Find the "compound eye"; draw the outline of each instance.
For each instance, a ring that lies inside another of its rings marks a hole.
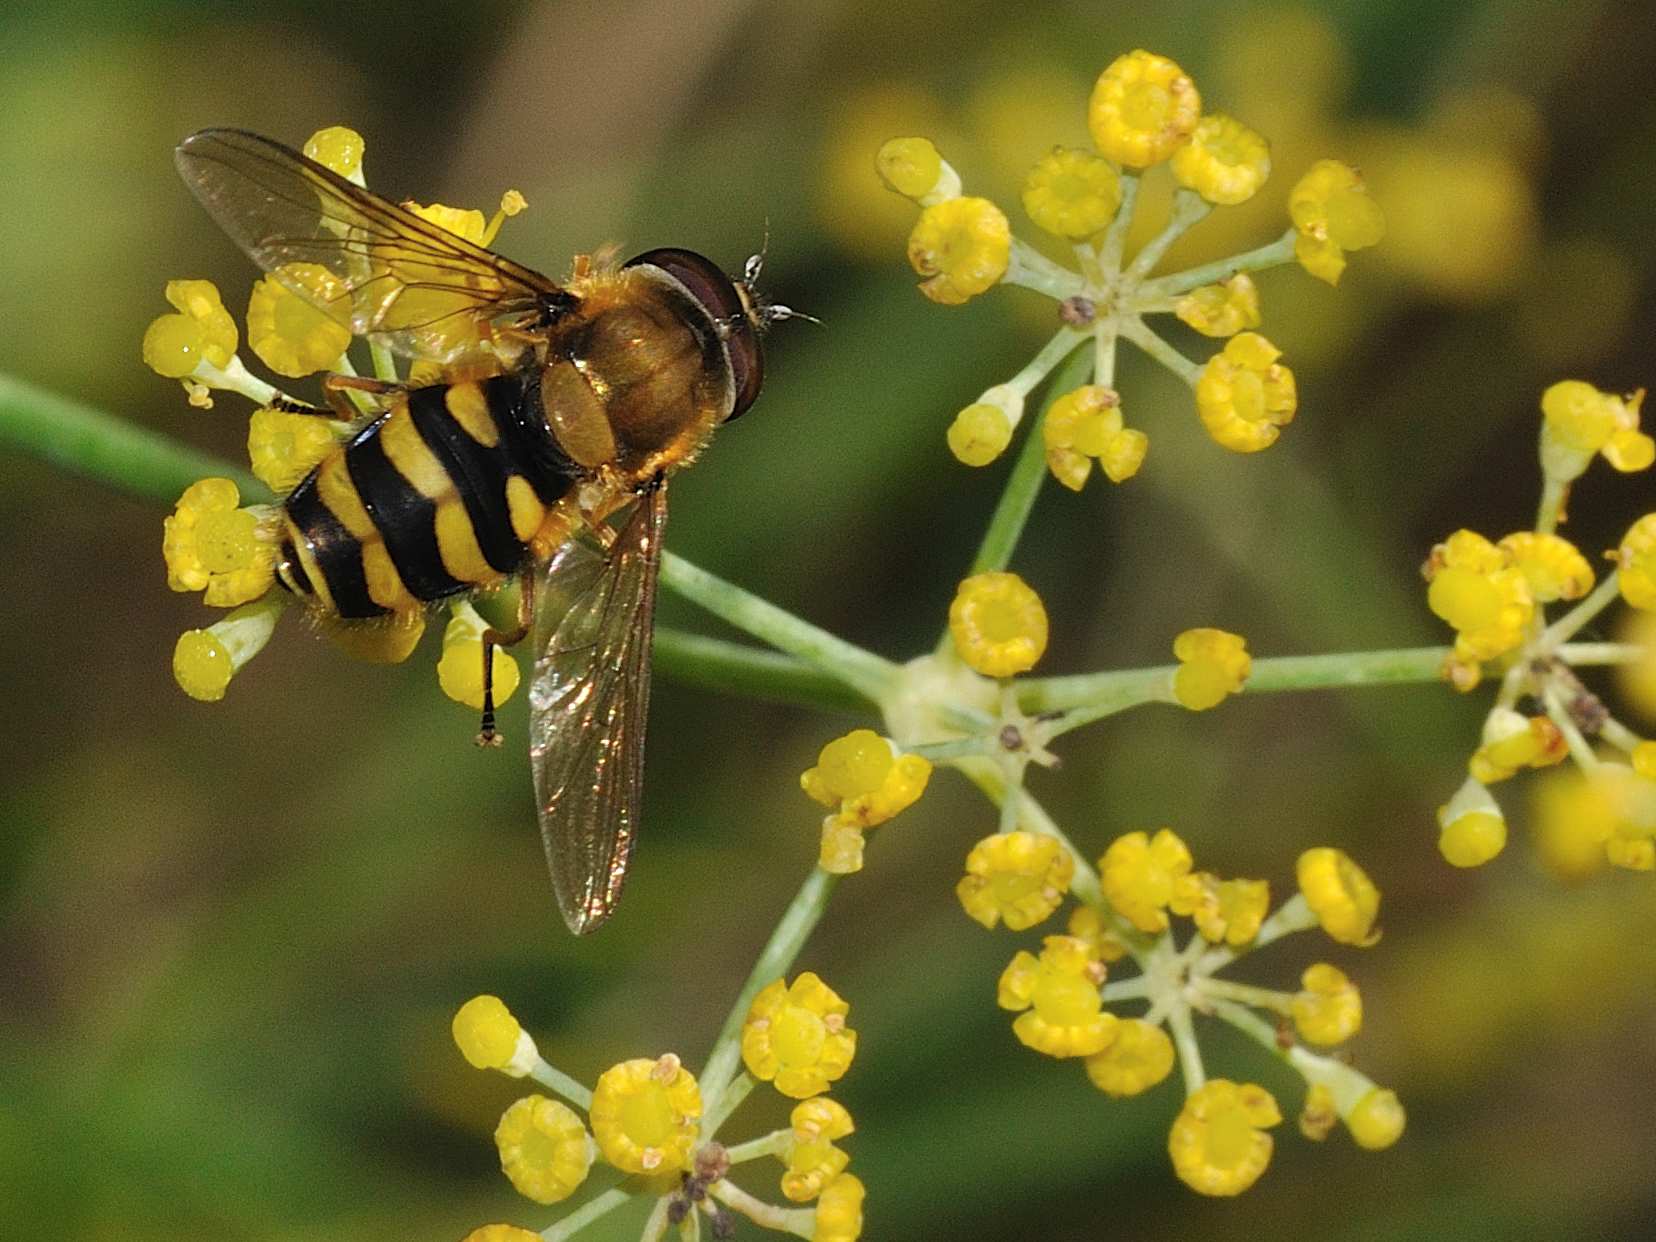
[[[724,324],[736,400],[725,422],[734,420],[749,408],[757,397],[762,382],[763,360],[759,339],[743,298],[731,278],[710,260],[694,252],[673,247],[647,251],[628,261],[627,266],[646,264],[658,267],[680,282],[715,321]],[[757,272],[762,256],[749,258],[746,270]]]

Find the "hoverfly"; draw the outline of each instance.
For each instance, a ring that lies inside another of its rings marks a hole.
[[[559,907],[572,931],[588,932],[613,913],[637,834],[650,670],[652,619],[670,471],[691,462],[715,427],[743,414],[759,394],[763,369],[760,335],[771,322],[797,314],[758,297],[759,255],[733,280],[706,258],[686,250],[657,248],[621,264],[579,257],[562,285],[426,221],[276,142],[222,128],[194,134],[176,149],[177,168],[211,216],[260,268],[353,333],[439,370],[440,381],[420,386],[330,375],[323,382],[331,408],[286,404],[294,412],[356,417],[345,390],[369,394],[375,410],[282,501],[276,579],[318,616],[341,625],[408,622],[440,599],[521,579],[519,625],[484,635],[484,711],[479,743],[495,742],[491,648],[533,636],[530,749],[539,823]]]

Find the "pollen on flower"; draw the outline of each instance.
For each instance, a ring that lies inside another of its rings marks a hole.
[[[1184,631],[1176,637],[1172,651],[1181,664],[1173,676],[1173,694],[1180,704],[1193,711],[1206,710],[1216,706],[1228,696],[1240,692],[1251,671],[1251,659],[1242,636],[1214,628],[1202,627]]]
[[[839,1175],[823,1190],[819,1199],[811,1238],[813,1242],[855,1242],[862,1232],[865,1188],[856,1176],[847,1172]]]
[[[1069,889],[1074,871],[1073,858],[1055,837],[1023,831],[994,834],[978,842],[966,857],[965,873],[955,891],[968,915],[991,930],[1002,920],[1010,930],[1022,931],[1043,921],[1055,911]]]
[[[1169,907],[1174,913],[1192,918],[1202,936],[1209,941],[1237,947],[1250,943],[1257,935],[1269,906],[1269,887],[1267,881],[1241,880],[1222,880],[1212,873],[1199,872],[1176,877]]]
[[[349,307],[351,295],[340,277],[318,263],[293,263],[282,266],[279,272],[256,281],[251,294],[247,314],[248,344],[255,354],[274,372],[294,379],[336,366],[352,340],[348,327],[290,289],[290,283],[306,290],[317,301]]]
[[[1642,610],[1656,610],[1656,511],[1636,520],[1623,537],[1616,553],[1620,593],[1627,603]]]
[[[1142,931],[1153,934],[1166,930],[1168,926],[1167,908],[1173,898],[1176,882],[1192,869],[1191,853],[1183,841],[1168,828],[1161,828],[1153,838],[1143,831],[1130,832],[1115,839],[1098,862],[1103,892],[1118,912]]]
[[[456,1011],[451,1023],[451,1031],[456,1044],[469,1064],[475,1068],[499,1070],[518,1078],[527,1074],[537,1056],[534,1043],[501,1000],[495,996],[484,994],[470,999]]]
[[[1248,273],[1238,273],[1220,283],[1201,286],[1180,298],[1175,307],[1176,316],[1193,329],[1209,337],[1224,338],[1258,327],[1261,322],[1261,310],[1257,288]]]
[[[696,1081],[672,1053],[656,1059],[640,1058],[622,1062],[605,1071],[598,1079],[589,1113],[594,1137],[606,1160],[627,1173],[671,1172],[688,1168],[699,1131],[702,1098]]]
[[[1369,195],[1358,170],[1338,161],[1327,159],[1318,161],[1295,185],[1289,197],[1289,213],[1297,231],[1296,258],[1310,274],[1334,286],[1346,266],[1345,253],[1376,245],[1384,235],[1384,218],[1379,207]]]
[[[166,378],[187,378],[203,360],[218,369],[227,366],[236,349],[238,338],[235,322],[223,305],[217,288],[207,280],[173,280],[165,285],[165,298],[179,313],[159,316],[147,327],[142,346],[142,359],[150,368]]]
[[[1031,669],[1045,651],[1048,635],[1047,615],[1039,596],[1018,576],[1007,571],[975,574],[963,580],[949,609],[949,625],[955,648],[963,662],[985,677],[1006,678]]]
[[[1264,1172],[1272,1155],[1273,1141],[1266,1129],[1281,1123],[1282,1117],[1274,1098],[1261,1086],[1214,1078],[1189,1096],[1173,1125],[1169,1137],[1169,1151],[1175,1171],[1182,1181],[1199,1193],[1216,1196],[1236,1195],[1252,1186]]]
[[[1136,1095],[1158,1084],[1168,1076],[1175,1063],[1175,1052],[1171,1039],[1161,1027],[1136,1017],[1118,1021],[1115,1037],[1104,1050],[1088,1057],[1084,1064],[1089,1079],[1099,1090],[1118,1098]]]
[[[1380,936],[1373,926],[1378,914],[1380,895],[1373,883],[1356,863],[1342,851],[1329,847],[1317,847],[1303,852],[1297,862],[1297,878],[1301,892],[1327,934],[1339,942],[1359,946],[1373,945]]]
[[[441,655],[437,667],[440,686],[447,697],[478,712],[483,708],[483,635],[491,627],[469,602],[461,601],[451,606],[451,617],[444,630]],[[519,684],[520,672],[515,658],[499,645],[492,648],[492,688],[494,703],[498,706],[509,699]]]
[[[1344,1120],[1356,1144],[1368,1150],[1382,1150],[1394,1144],[1402,1135],[1406,1122],[1405,1110],[1395,1092],[1387,1089],[1373,1088],[1358,1100]]]
[[[204,603],[219,607],[232,607],[260,598],[274,581],[274,551],[270,540],[262,533],[260,513],[239,507],[239,491],[232,480],[211,477],[194,483],[182,493],[173,514],[164,520],[163,556],[168,570],[168,585],[175,591],[204,590]]]
[[[778,1091],[791,1098],[806,1099],[823,1091],[847,1071],[855,1054],[856,1033],[845,1025],[849,1005],[812,972],[806,971],[788,985],[782,978],[774,981],[756,995],[742,1029],[741,1048],[744,1063],[757,1080],[772,1082]]]
[[[960,304],[996,285],[1005,274],[1010,260],[1011,228],[1003,212],[987,199],[967,196],[948,199],[925,207],[908,240],[908,257],[913,269],[924,278],[919,287],[929,299],[947,305]]]
[[[504,1173],[521,1195],[546,1206],[567,1199],[585,1180],[593,1158],[592,1143],[579,1117],[565,1104],[537,1094],[521,1098],[508,1107],[501,1118],[494,1135]]]
[[[353,178],[360,172],[366,144],[360,133],[346,126],[332,126],[315,131],[305,143],[303,149],[304,155],[346,178]]]
[[[1196,398],[1199,415],[1210,436],[1220,445],[1238,452],[1257,452],[1277,441],[1281,428],[1293,420],[1297,407],[1297,393],[1292,370],[1277,361],[1281,353],[1264,337],[1252,332],[1242,332],[1232,337],[1221,352],[1213,356],[1202,369],[1196,381]]]
[[[1268,178],[1271,166],[1269,146],[1263,137],[1237,120],[1223,114],[1214,113],[1203,117],[1194,130],[1189,141],[1171,154],[1170,167],[1179,183],[1198,193],[1209,202],[1220,205],[1235,205],[1246,201],[1256,193]]]
[[[1057,146],[1031,169],[1025,180],[1021,199],[1027,214],[1038,227],[1057,236],[1076,241],[1084,240],[1106,228],[1114,217],[1122,199],[1120,175],[1111,163],[1089,152]]]
[[[1297,1030],[1302,1038],[1312,1043],[1327,1046],[1342,1043],[1357,1034],[1363,1016],[1359,990],[1341,970],[1327,963],[1317,963],[1302,973],[1302,990],[1293,996],[1291,1013]]]
[[[1088,125],[1096,147],[1108,158],[1128,167],[1143,168],[1167,159],[1192,135],[1200,120],[1201,100],[1193,80],[1171,59],[1137,49],[1114,60],[1097,79],[1089,104]]]
[[[253,473],[276,493],[283,494],[291,491],[313,467],[338,445],[339,440],[331,420],[311,415],[297,414],[267,407],[256,410],[250,418],[248,436],[248,451]]]
[[[1093,956],[1087,942],[1071,936],[1045,936],[1040,957],[1020,950],[1000,977],[996,1002],[1004,1009],[1020,1013],[1013,1023],[1014,1034],[1023,1044],[1039,1052],[1058,1058],[1088,1056],[1104,1050],[1114,1038],[1119,1019],[1103,1010],[1100,989],[1105,976],[1105,965]]]

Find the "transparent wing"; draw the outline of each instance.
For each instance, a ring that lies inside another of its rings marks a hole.
[[[502,322],[532,322],[547,295],[561,292],[553,282],[376,196],[279,143],[243,131],[221,129],[198,132],[181,143],[174,154],[181,176],[217,223],[263,269],[356,335],[369,336],[404,356],[447,364],[487,357],[483,346]]]
[[[651,630],[667,500],[664,483],[638,501],[607,554],[572,540],[548,562],[536,608],[536,663],[530,691],[530,748],[539,822],[557,901],[568,925],[577,933],[589,932],[609,917],[618,900],[638,828],[644,747],[650,684]]]

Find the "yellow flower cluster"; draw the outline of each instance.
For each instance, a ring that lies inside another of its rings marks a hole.
[[[834,740],[822,748],[816,765],[802,773],[800,781],[804,794],[832,811],[823,821],[819,866],[834,874],[852,874],[863,866],[865,831],[889,820],[919,799],[929,781],[933,766],[924,757],[900,752],[892,742],[868,729],[859,729]]]

